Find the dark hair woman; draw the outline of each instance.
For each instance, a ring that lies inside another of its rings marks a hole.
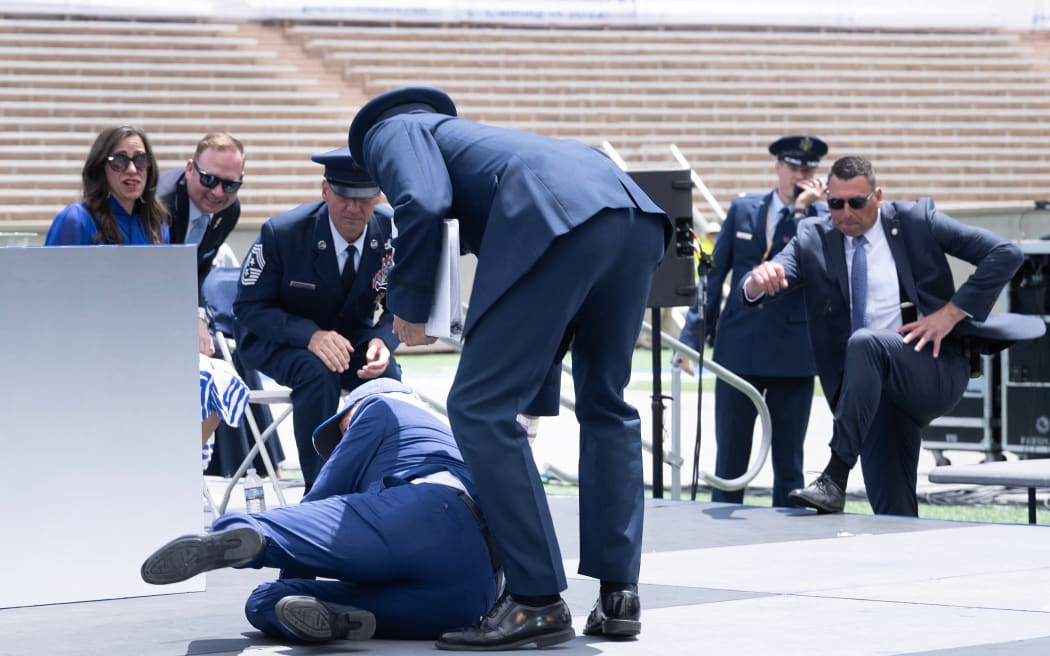
[[[156,160],[147,135],[141,129],[130,126],[118,126],[105,129],[99,134],[91,148],[82,171],[83,201],[64,208],[55,216],[44,245],[155,244],[168,242],[168,212],[156,197],[158,173]]]

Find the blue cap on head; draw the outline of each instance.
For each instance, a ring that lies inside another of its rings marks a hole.
[[[828,145],[818,137],[807,135],[791,135],[775,140],[769,147],[769,152],[780,160],[792,165],[809,168],[814,168],[818,166],[821,158],[828,152]]]
[[[312,161],[325,165],[324,176],[330,189],[339,196],[356,199],[371,198],[381,192],[376,182],[372,180],[368,173],[355,162],[348,148],[344,147],[338,149],[316,154],[311,157]]]
[[[453,116],[457,115],[455,104],[446,92],[436,88],[435,87],[405,87],[389,91],[374,97],[360,109],[353,120],[349,129],[348,140],[349,150],[361,165],[365,165],[363,149],[364,138],[371,127],[380,121],[391,116],[416,110]]]
[[[327,459],[342,438],[340,424],[342,417],[356,405],[368,397],[376,394],[392,393],[415,394],[411,388],[397,380],[386,377],[380,377],[363,383],[350,392],[342,408],[334,415],[321,424],[313,433],[312,438],[315,450],[322,456]]]

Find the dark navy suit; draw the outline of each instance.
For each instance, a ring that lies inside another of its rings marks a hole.
[[[443,218],[458,218],[462,245],[478,257],[459,368],[448,399],[449,418],[488,514],[510,592],[525,595],[548,595],[566,589],[564,570],[545,495],[524,430],[514,420],[526,408],[540,415],[557,411],[557,367],[571,339],[577,417],[580,423],[581,574],[609,581],[638,581],[643,511],[643,486],[639,416],[622,397],[652,278],[672,230],[666,215],[607,156],[581,143],[495,127],[434,113],[407,113],[380,120],[363,137],[363,153],[354,153],[391,200],[398,229],[397,263],[389,278],[388,306],[395,315],[410,322],[425,323],[431,309]]]
[[[851,468],[860,457],[866,490],[875,513],[917,516],[916,483],[918,458],[921,445],[920,428],[955,406],[965,389],[969,372],[969,360],[961,344],[963,335],[973,339],[972,347],[981,350],[983,342],[1001,337],[992,325],[983,325],[1000,292],[1023,261],[1018,247],[986,230],[963,224],[936,210],[931,199],[921,199],[916,202],[883,202],[880,221],[871,230],[884,230],[904,294],[923,317],[933,313],[951,301],[971,317],[960,322],[942,344],[939,358],[933,358],[931,344],[918,353],[895,332],[862,328],[851,334],[849,286],[843,236],[828,219],[807,219],[800,224],[797,237],[774,260],[783,266],[789,287],[802,287],[818,373],[835,420],[830,447]],[[946,254],[977,265],[973,274],[956,290]]]
[[[318,202],[301,206],[268,220],[244,262],[234,311],[238,324],[238,347],[246,367],[259,370],[292,390],[293,424],[303,475],[308,488],[313,482],[323,463],[310,442],[314,429],[337,411],[341,389],[353,389],[362,382],[355,373],[364,364],[368,341],[379,337],[393,353],[398,341],[392,330],[392,315],[384,309],[385,273],[392,261],[390,210],[378,206],[366,230],[364,246],[353,287],[344,295],[325,202]],[[342,374],[331,372],[306,346],[316,330],[335,330],[349,340],[355,349],[348,370]],[[392,355],[384,376],[400,379],[400,369]]]
[[[170,212],[170,242],[174,244],[183,244],[188,231],[190,203],[184,169],[177,169],[163,172],[159,176],[158,181],[157,198]],[[233,231],[239,219],[241,207],[239,199],[235,199],[231,205],[213,215],[198,245],[197,252],[198,267],[197,272],[199,290],[207,275],[211,270],[219,248]]]
[[[494,602],[497,582],[482,526],[454,488],[432,483],[412,484],[411,480],[441,471],[451,472],[473,497],[477,493],[449,429],[430,412],[406,401],[376,394],[362,401],[343,437],[320,472],[315,485],[300,504],[256,514],[229,513],[214,521],[213,532],[248,525],[262,532],[267,544],[259,559],[244,566],[282,568],[282,578],[257,587],[246,602],[246,616],[255,627],[271,635],[297,640],[278,622],[273,608],[286,595],[308,595],[327,602],[356,606],[375,613],[377,638],[425,639],[476,621]]]
[[[775,190],[764,195],[750,194],[733,199],[713,251],[714,265],[708,275],[709,292],[705,308],[707,338],[714,337],[713,360],[743,378],[764,395],[772,425],[772,465],[774,476],[772,506],[788,506],[788,492],[804,485],[803,466],[803,447],[812,401],[815,366],[806,326],[805,310],[800,302],[771,304],[758,313],[746,308],[738,294],[729,294],[721,310],[723,286],[727,276],[732,274],[732,289],[736,288],[753,267],[781,252],[795,235],[798,221],[789,214],[777,222],[771,245],[767,240],[767,217]],[[722,380],[717,380],[715,393],[716,475],[723,478],[737,478],[746,472],[750,458],[757,410],[746,396]],[[700,348],[698,315],[695,308],[688,313],[681,337],[683,342]],[[743,502],[744,490],[726,491],[714,489],[712,501],[739,503]],[[826,216],[827,208],[822,203],[809,207],[810,216]]]

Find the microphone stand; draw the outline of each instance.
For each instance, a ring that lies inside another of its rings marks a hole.
[[[696,420],[696,434],[693,453],[693,461],[691,487],[691,500],[695,502],[698,489],[699,459],[702,429],[701,415],[702,401],[702,379],[704,344],[706,340],[705,311],[707,288],[707,274],[713,267],[714,263],[711,255],[700,250],[699,259],[697,265],[698,284],[697,289],[697,303],[699,322],[698,334],[699,338],[696,372],[698,386],[697,395]]]

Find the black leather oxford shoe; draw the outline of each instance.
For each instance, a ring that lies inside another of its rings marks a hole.
[[[788,499],[800,506],[815,508],[820,514],[839,513],[843,511],[845,503],[845,492],[830,477],[822,473],[819,477],[806,487],[793,490],[788,494]]]
[[[632,590],[620,590],[599,595],[597,602],[588,617],[583,633],[587,635],[602,635],[610,637],[632,637],[640,634],[640,601],[638,593]]]
[[[356,607],[325,602],[310,596],[288,596],[280,599],[275,606],[275,614],[282,625],[304,642],[319,643],[335,640],[368,640],[374,635],[376,624],[375,616],[370,612]]]
[[[140,574],[145,582],[158,585],[179,582],[204,572],[220,568],[248,563],[256,558],[263,550],[265,541],[262,535],[254,528],[243,526],[213,533],[181,536],[161,547],[147,558],[141,567]]]
[[[480,651],[506,650],[532,645],[541,648],[558,644],[575,638],[575,633],[571,625],[571,614],[567,605],[563,600],[541,607],[527,606],[516,601],[505,592],[477,626],[444,633],[436,643],[437,648],[447,650]]]

